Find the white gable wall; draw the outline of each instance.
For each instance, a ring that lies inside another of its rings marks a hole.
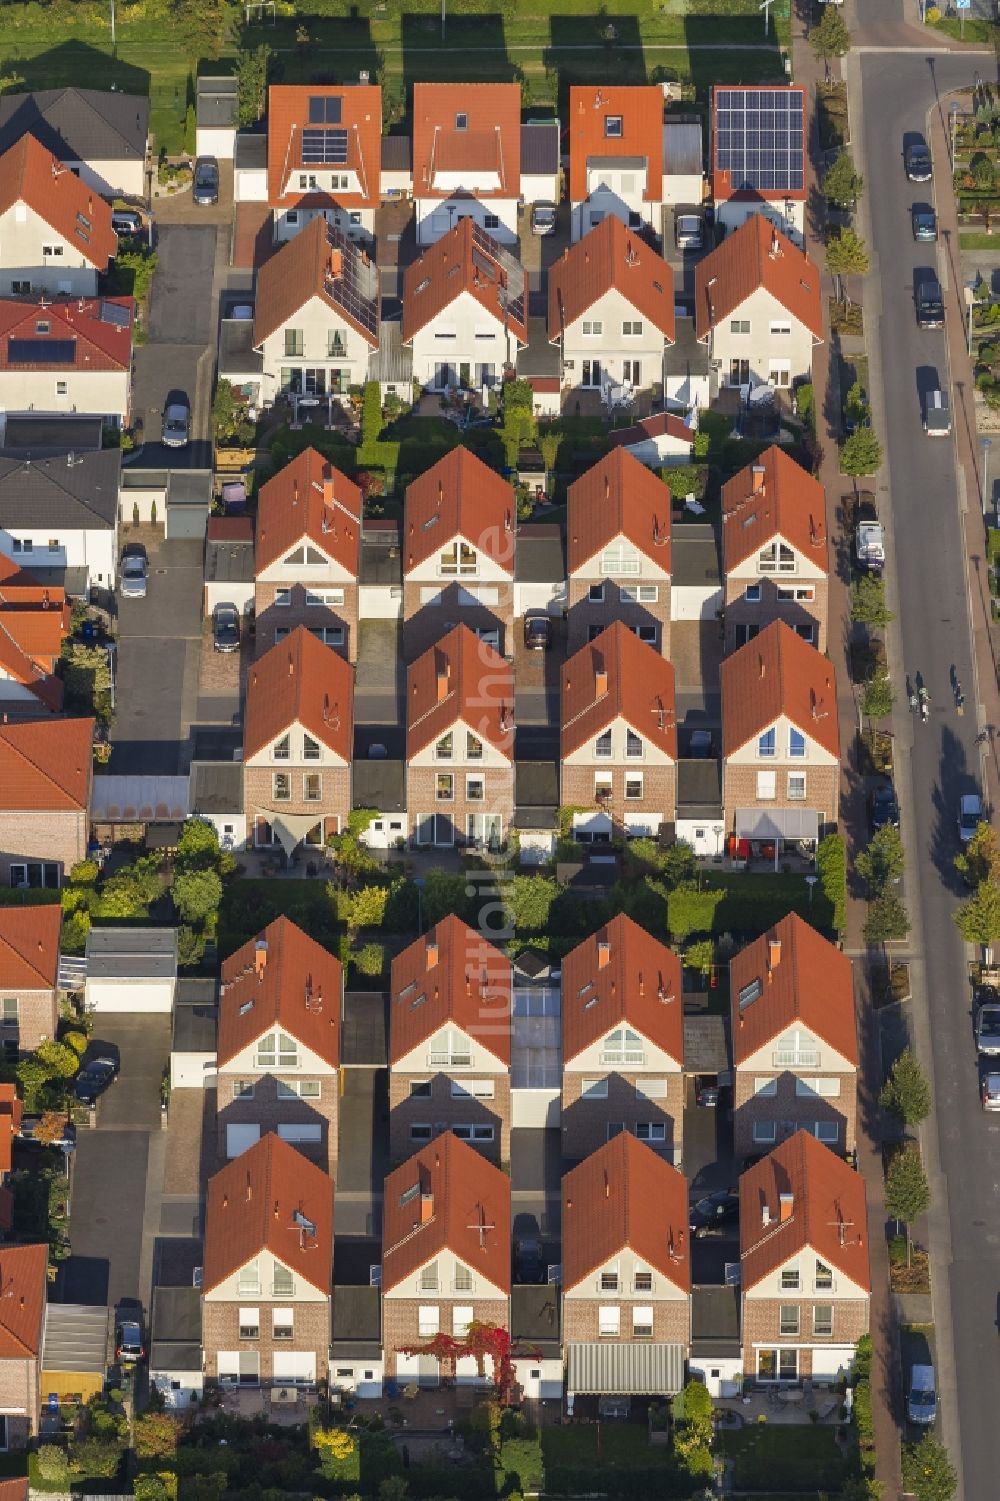
[[[16,282],[21,291],[25,282],[30,283],[30,290],[90,297],[97,293],[97,269],[84,253],[81,245],[65,239],[27,205],[17,201],[0,215],[0,295],[13,295]]]

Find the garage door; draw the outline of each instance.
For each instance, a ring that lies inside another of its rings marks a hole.
[[[257,1143],[260,1137],[260,1126],[256,1123],[227,1124],[227,1156],[231,1159],[238,1156]]]
[[[167,505],[165,535],[171,539],[204,539],[207,530],[208,505],[186,503],[182,504]]]
[[[88,979],[85,988],[85,1010],[105,1014],[170,1014],[173,1004],[174,990],[172,981],[143,982],[131,979],[127,984],[104,982],[98,979]]]
[[[295,1144],[320,1144],[322,1140],[322,1126],[318,1124],[296,1123],[292,1124],[278,1124],[278,1135],[287,1142]]]

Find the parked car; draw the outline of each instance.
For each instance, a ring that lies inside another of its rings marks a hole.
[[[719,1190],[700,1199],[691,1207],[689,1220],[691,1231],[698,1237],[710,1232],[727,1228],[738,1223],[739,1213],[739,1195],[731,1190]]]
[[[550,617],[543,615],[531,615],[524,618],[524,642],[526,649],[534,651],[545,651],[550,648],[552,636],[552,623]]]
[[[937,241],[937,224],[935,210],[928,205],[920,204],[913,204],[911,211],[911,222],[913,238],[917,241]]]
[[[148,575],[148,559],[144,548],[140,545],[129,545],[122,553],[119,572],[119,591],[124,598],[145,598],[147,593]]]
[[[917,284],[915,291],[915,299],[916,315],[918,326],[923,329],[936,329],[944,327],[944,306],[942,290],[937,280],[932,277]]]
[[[123,1299],[118,1304],[116,1310],[115,1357],[120,1364],[134,1364],[143,1359],[145,1354],[143,1335],[143,1314],[142,1305],[137,1300]]]
[[[907,143],[904,149],[904,163],[906,175],[910,181],[922,183],[932,181],[932,160],[930,151],[926,143],[921,140],[915,140]]]
[[[143,224],[141,216],[135,211],[115,210],[112,213],[112,228],[116,235],[122,237],[137,236],[142,232]]]
[[[200,205],[213,205],[219,202],[219,167],[216,158],[208,156],[196,158],[193,179],[193,201]]]
[[[951,432],[952,426],[948,396],[940,390],[936,389],[928,392],[924,416],[924,430],[930,436],[948,436]]]
[[[118,1078],[120,1063],[118,1056],[109,1049],[102,1048],[84,1061],[73,1082],[73,1095],[81,1104],[93,1105],[104,1091]]]
[[[907,1418],[909,1422],[918,1425],[929,1425],[934,1423],[937,1413],[935,1372],[932,1365],[917,1364],[911,1368],[907,1400]]]
[[[978,1052],[986,1057],[1000,1055],[1000,998],[995,991],[985,990],[979,995],[975,1019],[975,1039]]]
[[[675,215],[675,242],[678,249],[701,249],[704,242],[704,222],[701,215],[697,213],[683,213]]]
[[[959,840],[964,844],[969,842],[975,834],[978,827],[983,818],[982,800],[977,793],[969,793],[961,796],[958,823]]]
[[[537,236],[547,236],[555,233],[557,226],[557,208],[555,204],[550,202],[537,202],[532,207],[530,219],[531,233]]]
[[[697,1076],[695,1080],[695,1097],[696,1105],[708,1108],[716,1108],[719,1103],[720,1090],[717,1078],[713,1076]]]
[[[989,1071],[982,1076],[980,1090],[983,1109],[987,1111],[1000,1111],[1000,1072]]]
[[[240,616],[235,604],[221,603],[215,606],[213,612],[213,642],[214,650],[224,654],[238,651],[240,646]]]
[[[870,829],[872,833],[887,825],[899,828],[899,812],[898,801],[891,781],[886,780],[877,784],[869,794],[868,807]]]
[[[514,1241],[514,1259],[515,1281],[521,1284],[539,1284],[544,1282],[546,1277],[546,1266],[540,1240],[534,1236],[525,1236]]]
[[[164,446],[178,448],[186,446],[190,437],[190,404],[184,398],[170,402],[165,406],[162,423],[162,442]]]
[[[691,732],[688,748],[688,759],[711,759],[713,752],[713,738],[711,730],[701,729],[696,729]]]
[[[885,567],[885,544],[883,528],[879,519],[877,508],[873,500],[860,500],[854,510],[855,538],[854,554],[858,566],[870,573],[880,574]]]

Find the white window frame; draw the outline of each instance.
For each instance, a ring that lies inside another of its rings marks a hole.
[[[774,1098],[777,1094],[777,1078],[773,1077],[758,1077],[754,1079],[754,1096],[764,1098]]]
[[[807,795],[807,777],[805,772],[789,771],[787,775],[787,796],[789,801],[805,802]]]
[[[272,1324],[272,1339],[284,1341],[294,1338],[294,1310],[290,1308],[278,1307],[271,1310]]]
[[[583,320],[582,325],[582,335],[585,337],[601,337],[603,334],[603,320]]]
[[[618,1305],[598,1305],[598,1334],[600,1338],[620,1338],[621,1320],[621,1311]]]
[[[756,774],[756,801],[775,801],[777,794],[776,786],[777,782],[777,773],[773,770],[758,770]]]
[[[589,1101],[604,1100],[608,1099],[608,1076],[599,1077],[584,1077],[581,1082],[580,1099]]]
[[[774,1145],[777,1139],[777,1124],[773,1121],[753,1121],[753,1140],[755,1144],[764,1145]]]
[[[653,1332],[653,1305],[632,1305],[632,1338],[652,1338]]]
[[[424,1338],[434,1338],[440,1331],[440,1309],[438,1305],[418,1305],[418,1336]]]
[[[634,1132],[637,1139],[646,1142],[651,1145],[664,1144],[666,1139],[666,1126],[664,1122],[636,1122]]]
[[[825,1304],[814,1304],[812,1309],[813,1319],[812,1333],[814,1338],[832,1338],[835,1314],[833,1302]],[[829,1320],[822,1320],[826,1327],[821,1327],[819,1316],[820,1309],[829,1310]]]
[[[841,1081],[839,1077],[822,1076],[824,1077],[796,1078],[796,1096],[802,1098],[816,1097],[825,1098],[838,1098],[841,1093]]]
[[[240,1340],[249,1339],[258,1339],[260,1335],[260,1312],[259,1307],[248,1307],[239,1307],[239,1336]]]
[[[495,1095],[495,1081],[491,1079],[481,1078],[476,1079],[450,1080],[450,1087],[451,1097],[455,1099],[463,1098],[486,1099],[493,1099]]]

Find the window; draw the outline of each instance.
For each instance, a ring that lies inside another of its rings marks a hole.
[[[631,728],[627,728],[626,733],[626,758],[642,758],[644,751],[644,746],[641,737],[634,733]]]
[[[636,1122],[635,1134],[638,1140],[645,1141],[653,1144],[665,1142],[665,1123]]]
[[[634,1273],[633,1278],[633,1292],[651,1292],[653,1289],[653,1280],[652,1271],[645,1269],[641,1270],[637,1268]]]
[[[798,1336],[800,1331],[800,1312],[798,1304],[781,1304],[779,1310],[779,1333],[783,1336]]]
[[[259,1315],[259,1308],[241,1307],[239,1311],[239,1338],[244,1339],[258,1339],[260,1334]]]
[[[641,336],[643,332],[643,324],[642,320],[624,320],[622,324],[622,335],[628,337]]]
[[[55,862],[32,861],[12,863],[9,869],[10,888],[15,889],[58,888],[60,884],[60,865]]]
[[[476,550],[463,541],[457,540],[439,554],[438,572],[443,575],[475,575],[478,571],[478,556]]]
[[[758,572],[763,573],[783,572],[785,573],[794,572],[796,565],[794,551],[785,544],[780,542],[774,542],[762,550],[758,557],[757,564]]]
[[[750,320],[742,319],[731,319],[730,324],[730,333],[738,335],[749,335],[751,330]]]
[[[797,1264],[781,1268],[780,1285],[782,1290],[800,1290],[800,1274]]]
[[[603,604],[605,599],[605,590],[603,584],[594,584],[589,587],[588,594],[588,602],[592,604]]]
[[[13,549],[14,553],[31,553],[33,550],[33,541],[29,539],[22,540],[13,539]]]
[[[411,1080],[409,1084],[409,1098],[430,1098],[432,1093],[432,1082],[428,1079],[426,1080]]]
[[[595,745],[595,757],[602,759],[610,759],[612,755],[612,731],[609,729],[598,736]]]
[[[487,211],[484,216],[484,229],[491,230],[498,228],[500,223],[499,216],[494,213]]]
[[[272,1312],[272,1337],[276,1340],[291,1340],[294,1335],[294,1313],[292,1309],[282,1308],[274,1308]]]
[[[603,331],[603,324],[601,320],[584,320],[582,327],[583,335],[589,337],[597,337],[602,335]]]
[[[429,1263],[420,1270],[417,1281],[419,1291],[437,1291],[439,1287],[439,1279],[438,1264],[436,1260]]]
[[[472,732],[468,730],[466,738],[466,758],[472,760],[481,760],[483,757],[483,742],[480,737],[476,735]]]
[[[417,1123],[411,1125],[409,1129],[410,1141],[417,1142],[429,1141],[432,1137],[432,1129],[429,1124]]]
[[[450,773],[444,773],[438,772],[435,778],[435,795],[437,801],[454,801],[454,775]]]
[[[620,139],[623,135],[623,117],[620,115],[606,115],[604,121],[604,130],[605,138],[610,139]]]
[[[664,1077],[659,1079],[649,1079],[637,1080],[635,1084],[635,1091],[637,1099],[648,1100],[661,1100],[667,1098],[667,1081]]]
[[[624,585],[619,588],[620,599],[626,603],[656,603],[658,599],[658,586],[654,584]]]
[[[419,1305],[418,1310],[418,1334],[422,1337],[435,1337],[439,1331],[439,1308],[435,1305]]]
[[[639,773],[632,773],[626,776],[624,786],[625,800],[643,800],[643,775]]]
[[[259,1275],[259,1264],[257,1260],[253,1260],[245,1265],[239,1272],[237,1288],[239,1294],[259,1294],[261,1290]]]
[[[828,1337],[833,1335],[833,1304],[818,1304],[813,1306],[813,1335],[819,1337]]]
[[[834,1098],[839,1097],[841,1090],[841,1082],[839,1078],[833,1077],[816,1077],[807,1079],[796,1078],[796,1095],[800,1097],[820,1096],[826,1098]]]
[[[255,1086],[252,1080],[239,1079],[232,1082],[232,1096],[234,1100],[252,1100],[254,1097]]]
[[[19,1019],[18,1010],[18,998],[5,997],[2,1001],[2,1012],[0,1012],[0,1022],[5,1025],[16,1025]]]
[[[453,1309],[452,1320],[453,1328],[452,1330],[454,1337],[464,1338],[474,1318],[474,1310],[472,1306],[462,1305],[455,1305]]]
[[[788,1381],[793,1382],[798,1379],[798,1353],[796,1349],[758,1350],[758,1378],[762,1381]]]
[[[68,393],[68,382],[65,380],[56,380],[55,385],[55,394],[58,396],[66,396]]]
[[[284,332],[284,353],[286,357],[302,357],[304,353],[304,338],[302,330],[286,328]]]
[[[494,1081],[490,1079],[470,1079],[468,1080],[451,1082],[451,1098],[469,1098],[494,1099]]]
[[[831,1291],[833,1287],[833,1274],[832,1269],[817,1258],[815,1266],[815,1273],[814,1286],[816,1291]]]
[[[816,1121],[813,1133],[818,1141],[828,1145],[836,1145],[839,1141],[839,1124],[835,1121]]]
[[[628,1027],[621,1027],[612,1032],[605,1039],[601,1055],[601,1064],[609,1067],[625,1065],[643,1066],[645,1058],[642,1038]]]
[[[768,382],[776,387],[787,388],[791,385],[790,361],[770,360],[768,370]]]
[[[290,758],[290,736],[286,735],[275,743],[272,749],[272,759],[276,761],[288,761]]]
[[[774,800],[776,796],[776,773],[772,771],[757,771],[757,790],[756,795],[758,801],[765,801]]]
[[[273,831],[267,820],[256,816],[254,822],[254,847],[259,848],[270,847],[274,841]]]
[[[272,1287],[272,1296],[277,1297],[293,1297],[295,1289],[293,1275],[290,1270],[276,1261],[273,1268]]]
[[[448,1067],[471,1066],[472,1058],[469,1042],[463,1034],[454,1028],[445,1028],[430,1046],[428,1057],[428,1067]]]
[[[319,760],[321,753],[319,744],[309,734],[303,734],[303,759],[308,761],[313,760]]]
[[[772,727],[758,737],[758,758],[773,758],[776,753],[776,730]]]
[[[310,628],[310,633],[323,644],[332,647],[340,647],[344,645],[345,635],[344,628],[340,626],[330,626],[324,627]]]
[[[257,1044],[256,1065],[260,1068],[294,1069],[298,1066],[297,1045],[294,1039],[281,1032],[271,1032],[262,1037]]]
[[[605,575],[621,575],[634,576],[640,573],[640,558],[637,549],[624,540],[619,540],[603,550],[601,557],[601,573]]]
[[[466,780],[466,801],[484,801],[485,795],[485,778],[481,775],[467,775]]]
[[[453,1283],[454,1290],[458,1291],[471,1292],[473,1288],[473,1280],[471,1272],[467,1267],[456,1261]]]
[[[789,733],[789,738],[788,753],[790,758],[803,758],[806,753],[806,744],[804,735],[798,730],[794,728],[790,728]]]
[[[777,1079],[772,1077],[762,1077],[754,1079],[754,1094],[760,1097],[771,1098],[776,1097],[777,1091]]]
[[[272,800],[276,802],[291,801],[291,786],[289,774],[284,772],[274,772],[273,777]]]
[[[283,608],[291,606],[291,588],[280,588],[275,590],[274,603],[275,607]]]
[[[449,732],[436,742],[434,754],[436,760],[452,760],[454,745],[453,732]]]
[[[653,1311],[652,1306],[634,1306],[632,1310],[632,1333],[634,1338],[651,1338],[653,1333]]]
[[[608,1099],[608,1081],[606,1076],[598,1078],[583,1078],[581,1085],[581,1099],[591,1100]]]
[[[611,773],[595,773],[595,800],[599,802],[606,802],[611,799],[613,790]]]
[[[455,130],[466,130],[468,127],[468,117],[466,112],[461,112],[456,114],[455,119]]]
[[[771,320],[769,326],[769,332],[771,336],[790,336],[791,332],[791,323],[787,320]]]
[[[321,1086],[319,1080],[295,1080],[289,1081],[277,1080],[277,1098],[282,1099],[300,1098],[305,1099],[318,1099],[321,1095]]]
[[[451,1126],[451,1130],[460,1140],[474,1142],[492,1142],[494,1138],[494,1128],[490,1126],[481,1126],[461,1123]]]
[[[625,1129],[624,1121],[612,1121],[607,1123],[606,1130],[606,1139],[609,1141],[613,1139],[618,1135],[623,1133]]]
[[[804,773],[793,773],[789,772],[787,780],[788,796],[789,801],[804,801],[806,797],[806,777]]]
[[[776,1140],[776,1123],[767,1121],[754,1121],[753,1126],[753,1139],[756,1144],[773,1144]]]
[[[599,1306],[598,1313],[598,1332],[600,1337],[618,1337],[620,1330],[620,1309],[616,1306]]]
[[[815,589],[811,586],[799,586],[787,585],[777,587],[777,598],[782,601],[790,601],[813,602],[815,597]]]
[[[617,1263],[615,1265],[601,1272],[599,1279],[599,1287],[601,1291],[617,1291],[619,1287],[619,1275]]]
[[[45,244],[42,248],[43,258],[62,258],[64,254],[64,246],[60,244]],[[39,328],[38,332],[48,332],[48,327],[43,330]]]

